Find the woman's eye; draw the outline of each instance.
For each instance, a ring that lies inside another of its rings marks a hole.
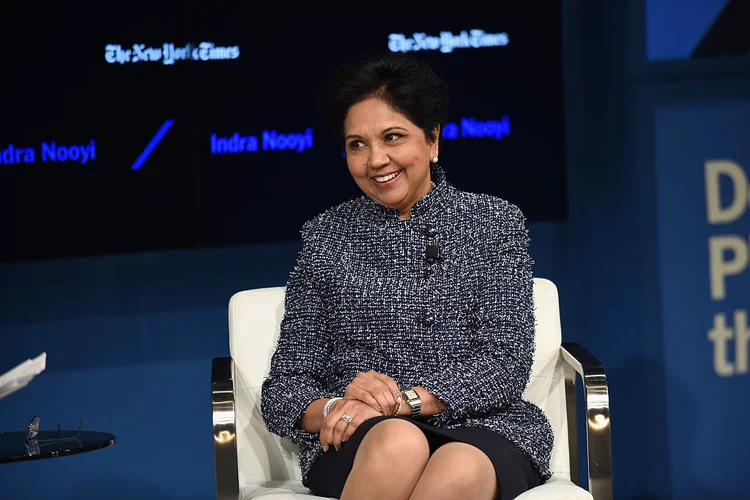
[[[391,142],[396,140],[402,136],[399,134],[393,133],[389,133],[391,134],[387,134],[385,137],[386,142]]]
[[[349,143],[349,148],[353,150],[355,150],[359,149],[362,145],[362,141],[356,140]]]

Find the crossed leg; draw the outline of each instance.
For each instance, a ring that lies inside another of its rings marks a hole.
[[[460,498],[482,500],[493,500],[496,494],[496,478],[493,465],[487,456],[477,448],[467,444],[455,442],[444,444],[430,456],[429,444],[423,432],[410,422],[399,419],[389,419],[378,423],[369,430],[358,448],[352,467],[341,496],[341,500],[363,500],[387,498],[397,500],[417,500],[426,499],[435,500]]]
[[[387,419],[374,425],[367,433],[358,447],[351,470],[341,495],[341,500],[363,500],[388,498],[395,500],[408,499],[429,459],[429,445],[423,432],[410,422],[400,419]]]
[[[450,442],[439,447],[430,458],[420,477],[409,499],[414,500],[470,499],[475,500],[492,500],[496,498],[497,488],[497,481],[494,467],[488,456],[477,448],[469,444],[457,442]]]

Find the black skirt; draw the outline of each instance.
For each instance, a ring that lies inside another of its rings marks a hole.
[[[454,441],[470,444],[480,449],[490,458],[495,470],[499,494],[497,500],[510,500],[543,482],[540,474],[527,458],[515,445],[500,434],[486,428],[466,427],[451,429],[441,429],[424,422],[403,417],[387,416],[378,416],[365,421],[354,433],[347,442],[343,443],[340,452],[331,446],[315,463],[310,471],[308,478],[309,487],[313,494],[325,497],[340,498],[345,484],[352,467],[357,450],[366,433],[376,424],[384,419],[401,418],[413,423],[423,431],[428,441],[431,455],[442,445]]]

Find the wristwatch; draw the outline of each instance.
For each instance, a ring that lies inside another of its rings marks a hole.
[[[403,399],[411,408],[411,417],[419,417],[421,410],[421,399],[418,393],[414,390],[413,386],[408,388],[401,388],[401,394]]]

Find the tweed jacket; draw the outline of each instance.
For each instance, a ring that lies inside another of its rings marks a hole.
[[[533,283],[525,220],[519,209],[507,201],[487,195],[462,192],[449,184],[441,167],[432,166],[431,175],[436,187],[413,205],[409,219],[399,220],[398,213],[364,195],[327,210],[302,226],[303,245],[287,285],[279,339],[261,393],[261,412],[269,430],[299,445],[301,476],[306,487],[309,470],[322,453],[319,436],[294,426],[308,405],[318,398],[340,396],[359,371],[374,370],[391,376],[401,386],[422,386],[448,406],[444,412],[426,421],[440,428],[467,426],[485,427],[500,433],[521,449],[545,479],[550,477],[549,463],[553,442],[552,427],[541,409],[521,398],[530,378],[534,349]],[[438,256],[432,251],[426,256],[427,245],[437,246]]]

